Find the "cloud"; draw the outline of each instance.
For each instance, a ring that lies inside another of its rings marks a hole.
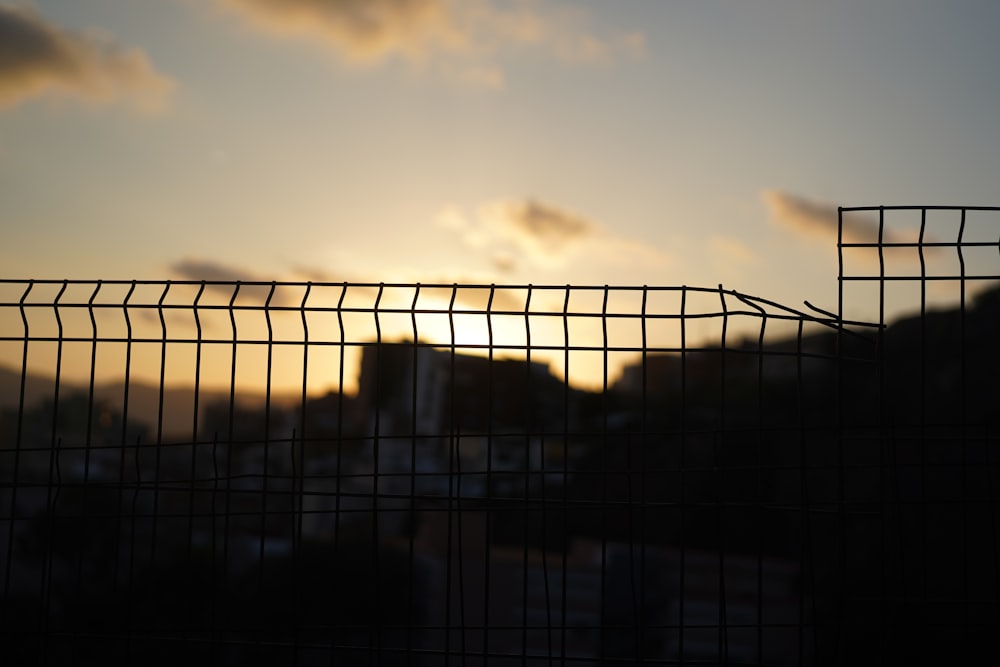
[[[170,264],[169,270],[177,279],[192,281],[206,281],[205,291],[214,293],[219,299],[228,302],[234,294],[236,281],[241,283],[235,303],[260,306],[266,303],[270,295],[270,306],[286,308],[298,308],[306,298],[307,306],[314,307],[333,308],[340,304],[357,307],[371,307],[379,292],[378,284],[381,280],[333,273],[323,268],[298,264],[290,265],[287,270],[276,276],[265,276],[245,267],[235,266],[208,259],[198,258],[184,258]],[[306,282],[314,283],[307,295],[305,286]],[[399,302],[395,307],[405,307],[408,303]],[[272,293],[271,282],[276,282],[277,286]],[[384,299],[383,307],[387,307],[388,300]]]
[[[47,93],[67,93],[98,101],[109,101],[126,96],[141,108],[151,110],[158,108],[174,85],[172,80],[156,71],[142,50],[123,48],[107,38],[67,31],[48,22],[30,8],[0,6],[0,109],[12,107],[28,99]]]
[[[272,281],[245,268],[226,265],[212,260],[197,258],[185,258],[170,264],[169,269],[179,280],[203,281],[207,283],[205,289],[228,299],[236,294],[237,300],[244,302],[249,301],[262,304],[266,302],[271,289],[271,285],[261,284],[246,285],[242,283],[267,283]],[[297,301],[287,290],[279,289],[271,296],[271,304],[277,306],[293,305]],[[237,292],[234,283],[241,283],[240,288]]]
[[[380,303],[380,309],[406,309],[412,306],[414,291],[408,287],[420,283],[418,308],[440,308],[444,313],[454,297],[455,312],[486,309],[489,302],[490,286],[496,282],[492,275],[470,273],[457,269],[422,275],[420,270],[394,266],[395,275],[383,275],[378,279],[337,276],[321,268],[296,265],[287,273],[277,278],[277,286],[270,302],[272,306],[300,307],[305,292],[303,287],[283,285],[283,281],[298,283],[306,281],[333,286],[333,289],[312,288],[307,305],[333,308],[343,301],[346,306],[372,308],[379,291],[378,283],[383,282],[398,284],[403,287],[384,287]],[[227,302],[233,297],[236,281],[241,283],[236,302],[241,304],[264,305],[270,293],[272,279],[258,274],[249,269],[200,258],[185,258],[170,264],[169,271],[179,280],[206,281],[205,291],[214,293],[221,301]],[[524,294],[498,284],[493,290],[492,310],[517,310],[524,308]],[[347,284],[347,293],[343,292],[342,284]]]
[[[464,4],[476,9],[460,23],[467,33],[475,35],[476,43],[489,45],[494,50],[507,46],[538,47],[562,62],[577,64],[608,64],[622,57],[641,57],[645,52],[645,35],[640,31],[598,35],[591,29],[589,15],[577,7],[547,3],[524,1],[499,9],[490,2],[472,2],[453,0],[452,5],[456,7]]]
[[[491,264],[495,270],[501,273],[511,273],[517,268],[517,260],[512,254],[508,252],[501,251],[494,254],[490,260]]]
[[[245,269],[225,265],[214,261],[197,258],[184,258],[170,265],[170,270],[179,277],[187,280],[227,282],[248,282],[261,281],[262,278]]]
[[[274,35],[315,40],[331,47],[350,60],[361,61],[377,61],[394,54],[419,57],[434,49],[453,49],[461,46],[462,36],[456,24],[451,3],[443,0],[218,0],[224,5],[238,11],[257,27]]]
[[[556,259],[569,253],[584,239],[595,234],[598,228],[592,223],[578,216],[545,203],[529,199],[521,201],[509,201],[490,204],[483,207],[480,215],[496,236],[511,241],[523,251],[530,255],[549,260]]]
[[[769,213],[772,223],[799,234],[810,236],[818,236],[835,242],[838,237],[838,206],[775,190],[767,190],[760,195]],[[853,243],[874,243],[878,241],[879,224],[876,218],[856,212],[848,212],[843,215],[843,241]],[[903,240],[903,236],[887,227],[883,231],[883,242],[894,242]]]
[[[341,285],[347,285],[347,302],[357,305],[359,299],[370,304],[379,292],[379,283],[466,285],[472,284],[487,285],[495,281],[489,275],[472,275],[458,271],[421,275],[421,271],[398,266],[376,277],[331,272],[324,268],[300,264],[290,264],[287,270],[276,276],[265,276],[245,267],[235,266],[208,259],[190,257],[177,260],[168,266],[170,273],[179,280],[206,282],[206,289],[228,300],[234,293],[234,283],[240,282],[241,286],[237,295],[238,301],[264,304],[271,289],[271,283],[276,282],[277,286],[270,303],[276,306],[299,306],[304,295],[302,283],[310,282],[315,285],[307,301],[314,305],[320,301],[328,306],[336,305],[343,293]],[[423,287],[422,294],[433,292],[435,288]],[[333,287],[333,289],[318,289],[320,285]],[[296,287],[281,284],[296,283]],[[403,306],[409,305],[408,297]]]
[[[506,271],[513,270],[520,257],[542,267],[561,266],[572,257],[583,254],[608,262],[630,264],[637,261],[652,265],[660,265],[667,259],[666,254],[642,242],[612,234],[601,226],[579,215],[550,204],[533,199],[491,202],[480,206],[475,220],[467,219],[457,207],[449,206],[441,212],[435,222],[440,227],[457,234],[467,247],[489,251],[493,265]]]
[[[560,61],[574,63],[608,63],[622,56],[633,57],[641,55],[645,48],[645,36],[639,31],[607,36],[595,34],[590,28],[588,14],[578,10],[550,6],[531,0],[499,5],[492,0],[216,0],[259,30],[279,37],[307,40],[327,46],[346,62],[374,64],[395,57],[422,65],[433,62],[441,72],[460,81],[490,87],[503,87],[505,72],[491,60],[499,50],[539,48]]]

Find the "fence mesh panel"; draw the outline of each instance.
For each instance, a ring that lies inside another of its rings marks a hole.
[[[749,665],[940,664],[995,652],[1000,620],[1000,382],[1000,208],[875,207],[840,209],[838,312],[808,305],[793,308],[726,288],[160,281],[0,280],[0,563],[5,664],[480,665],[744,664]]]

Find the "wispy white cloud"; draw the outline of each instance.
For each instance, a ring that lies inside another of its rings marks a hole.
[[[126,97],[143,110],[154,110],[160,108],[174,84],[170,78],[158,72],[142,50],[122,47],[106,37],[69,31],[49,22],[32,9],[25,7],[0,6],[0,109],[12,107],[26,100],[48,93],[64,93],[104,102]]]
[[[645,36],[639,31],[608,34],[592,30],[590,17],[580,9],[528,0],[502,4],[489,0],[215,0],[218,4],[229,9],[260,31],[280,37],[312,41],[327,47],[348,63],[373,64],[395,57],[419,65],[431,63],[441,72],[463,82],[490,87],[503,87],[506,73],[493,59],[502,50],[530,48],[544,52],[561,61],[571,63],[610,63],[619,58],[640,56],[645,50]]]
[[[577,215],[543,202],[528,199],[517,201],[505,201],[484,205],[480,211],[480,216],[492,236],[512,242],[527,254],[541,260],[557,260],[573,252],[583,240],[596,234],[599,228],[593,223]]]
[[[439,226],[458,234],[467,247],[488,252],[494,265],[508,271],[512,270],[521,259],[538,266],[550,268],[561,266],[574,257],[583,256],[615,264],[631,264],[639,262],[655,266],[661,265],[667,261],[667,254],[643,242],[614,234],[591,220],[551,204],[532,199],[490,202],[480,206],[475,219],[466,218],[458,208],[452,206],[443,210],[436,221]]]

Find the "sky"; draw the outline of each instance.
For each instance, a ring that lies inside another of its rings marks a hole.
[[[1000,5],[993,0],[698,1],[601,0],[0,0],[0,262],[4,279],[217,279],[566,285],[719,285],[800,308],[804,299],[833,312],[837,307],[836,206],[1000,204],[1000,39]],[[849,232],[870,236],[878,219],[858,213]],[[953,236],[948,218],[937,234]]]

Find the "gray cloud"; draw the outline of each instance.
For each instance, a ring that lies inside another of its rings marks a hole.
[[[836,205],[820,202],[780,191],[768,190],[760,194],[769,213],[772,223],[799,234],[822,237],[835,242],[838,236],[838,209]],[[843,218],[843,238],[844,242],[865,243],[875,243],[878,239],[879,224],[876,218],[856,212],[847,212]],[[883,240],[889,242],[902,240],[896,231],[885,228],[883,232]]]
[[[184,258],[170,265],[170,270],[180,278],[188,280],[230,282],[235,282],[239,281],[246,282],[260,281],[262,278],[245,269],[226,265],[210,260],[195,258]]]
[[[302,285],[291,286],[282,284],[283,280],[300,283],[305,280],[324,284],[312,288],[306,301],[308,307],[333,308],[341,304],[355,308],[373,308],[380,291],[379,308],[382,312],[395,309],[406,310],[412,306],[414,295],[418,295],[417,309],[431,309],[444,314],[453,303],[455,313],[485,310],[489,304],[491,311],[520,310],[524,308],[524,291],[498,285],[491,290],[489,286],[493,281],[487,277],[460,273],[440,274],[400,280],[400,286],[388,286],[380,290],[377,281],[337,277],[320,268],[296,266],[287,274],[280,277],[270,302],[272,306],[291,308],[300,306],[306,293]],[[228,303],[233,296],[236,282],[241,282],[235,303],[257,307],[263,305],[271,292],[270,280],[249,269],[202,258],[183,258],[171,264],[168,269],[178,280],[206,281],[205,291],[214,294],[214,303]],[[386,338],[411,335],[412,329],[407,317],[384,321]],[[376,334],[373,323],[370,332],[354,324],[350,329],[358,339],[374,339]],[[431,325],[425,335],[442,334]],[[338,284],[344,282],[348,285],[346,291]],[[419,291],[414,288],[420,282]]]
[[[153,68],[144,52],[137,49],[126,49],[105,38],[65,30],[48,22],[30,8],[0,6],[0,109],[11,107],[33,97],[50,92],[67,93],[98,101],[107,101],[124,96],[130,97],[141,108],[156,109],[173,86],[173,82]]]
[[[267,283],[271,280],[244,268],[227,265],[211,260],[196,258],[185,258],[170,264],[169,269],[180,280],[204,281],[208,283],[205,289],[229,299],[235,294],[241,303],[250,302],[262,304],[266,302],[271,289],[269,285],[241,285],[237,293],[234,283]],[[297,304],[296,297],[289,293],[287,289],[277,289],[271,298],[270,304],[277,306],[285,306]]]
[[[508,239],[530,254],[552,259],[562,256],[582,240],[595,234],[599,230],[594,224],[578,216],[548,204],[529,199],[522,201],[506,201],[484,207],[483,216],[497,235]]]

